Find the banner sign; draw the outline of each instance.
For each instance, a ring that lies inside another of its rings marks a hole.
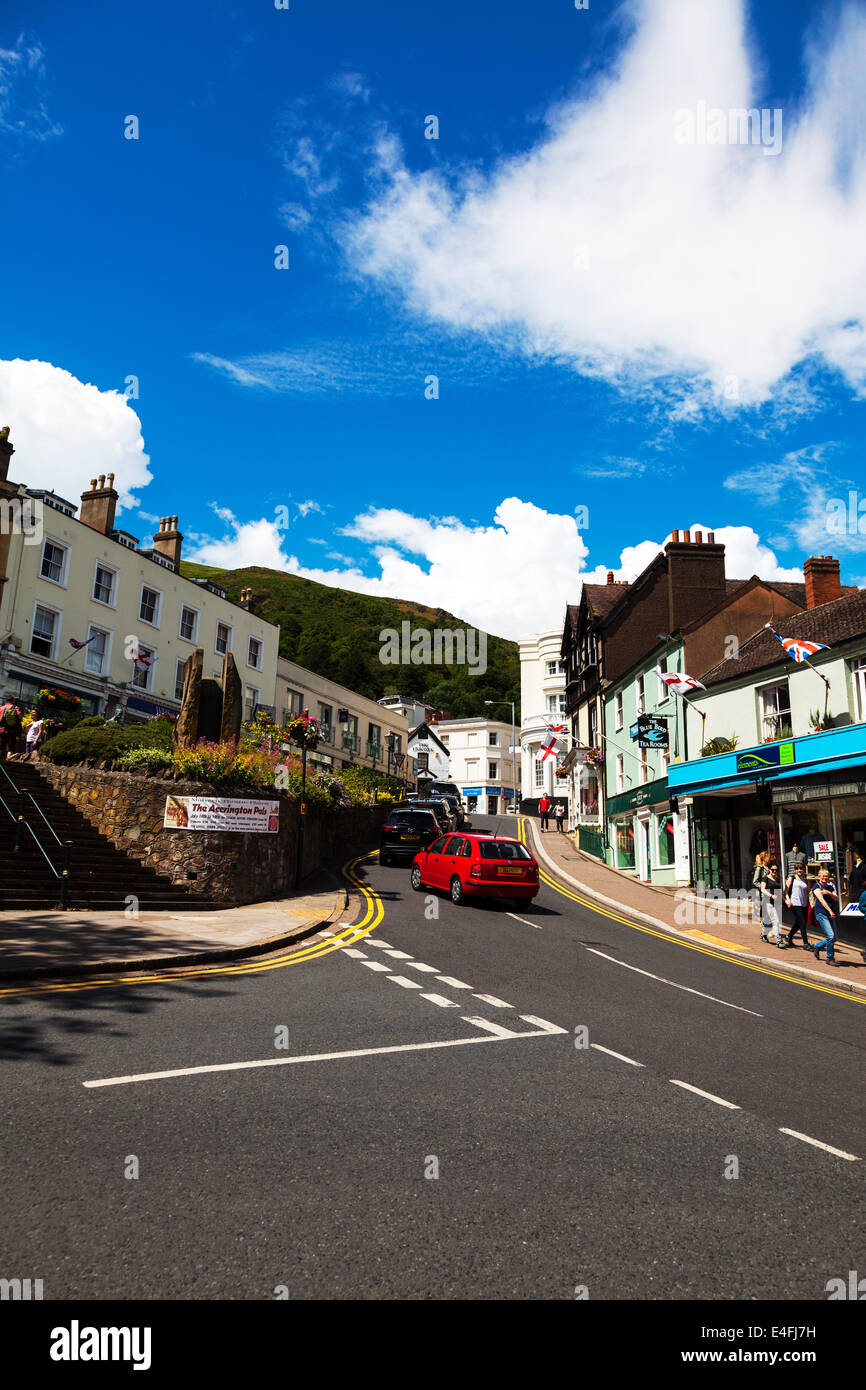
[[[276,833],[279,828],[279,801],[227,799],[204,796],[170,796],[165,797],[164,827],[173,829],[265,833]]]
[[[755,750],[736,755],[736,772],[762,771],[771,768],[794,764],[794,742],[768,744],[759,751]]]

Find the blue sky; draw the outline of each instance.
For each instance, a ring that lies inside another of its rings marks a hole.
[[[219,564],[268,563],[355,588],[427,601],[510,637],[560,621],[563,603],[578,598],[581,575],[634,577],[673,529],[701,524],[726,539],[731,574],[793,577],[807,553],[838,553],[848,582],[866,582],[865,537],[857,527],[866,384],[865,99],[866,7],[799,0],[591,0],[588,11],[557,3],[290,3],[290,8],[199,0],[130,6],[7,1],[0,16],[0,155],[4,192],[0,411],[17,447],[12,476],[77,497],[94,473],[115,471],[127,502],[119,523],[146,538],[156,516],[178,513],[188,553]],[[747,106],[783,113],[779,146],[699,139],[702,118]],[[854,492],[854,524],[828,533],[828,503]],[[139,139],[123,138],[128,115],[139,118]],[[289,269],[274,268],[278,245],[288,247]],[[428,116],[438,117],[438,139],[424,139]]]

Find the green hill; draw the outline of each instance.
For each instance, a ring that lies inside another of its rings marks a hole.
[[[236,603],[243,588],[250,587],[256,612],[280,628],[280,654],[304,667],[373,699],[396,693],[415,696],[456,718],[480,716],[509,719],[506,708],[486,709],[484,699],[519,701],[519,660],[517,643],[487,634],[487,671],[473,676],[466,665],[424,664],[387,665],[380,660],[380,632],[385,629],[401,630],[401,622],[409,620],[413,628],[467,630],[471,626],[443,610],[427,608],[413,602],[369,596],[326,586],[302,577],[260,567],[226,571],[182,561],[181,572],[191,578],[207,578],[219,584]]]

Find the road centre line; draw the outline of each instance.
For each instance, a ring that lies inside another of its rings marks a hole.
[[[506,915],[524,924],[538,930],[542,929],[540,925],[529,921],[511,912],[507,912]]]
[[[602,1046],[598,1044],[592,1043],[591,1047],[616,1059],[624,1062],[636,1067],[643,1068],[645,1064],[634,1060],[624,1055]]]
[[[386,954],[396,959],[411,960],[412,958],[410,954],[401,950],[390,948],[386,950]]]
[[[431,966],[422,962],[411,960],[407,962],[407,966],[409,967],[425,973],[433,973],[438,975],[440,972],[440,968]]]
[[[861,1161],[858,1156],[848,1153],[798,1132],[787,1128],[780,1128],[779,1132],[786,1135],[796,1138],[808,1144],[848,1161]]]
[[[437,975],[439,982],[454,988],[471,990],[472,986],[456,979],[445,975]]]
[[[678,1086],[685,1089],[728,1109],[737,1110],[741,1109],[741,1107],[733,1103],[701,1089],[684,1081],[671,1079],[671,1084]]]
[[[390,973],[391,967],[379,961],[366,959],[362,962],[366,967],[374,971]]]
[[[389,974],[387,977],[389,981],[396,983],[402,987],[408,989],[422,989],[422,985],[416,981],[400,975]]]
[[[585,947],[587,951],[613,963],[657,981],[708,1000],[757,1017],[765,1017],[757,1012],[717,998],[652,973],[615,958],[603,952],[591,947]]]
[[[344,954],[352,959],[367,960],[368,958],[365,953],[356,949],[344,948]]]
[[[272,1058],[201,1066],[91,1080],[80,1083],[86,1088],[94,1089],[188,1076],[298,1064],[439,1049],[504,1041],[525,1040],[549,1035],[553,1032],[566,1032],[549,1024],[527,1033],[509,1033],[505,1036],[492,1035],[358,1049],[347,1051],[296,1056],[289,1058]]]

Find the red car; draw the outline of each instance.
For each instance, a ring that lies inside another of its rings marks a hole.
[[[455,833],[440,837],[414,857],[411,873],[412,888],[417,892],[429,887],[447,890],[456,906],[464,904],[468,897],[491,897],[527,900],[534,898],[539,892],[538,864],[528,849],[518,840],[492,835]]]

